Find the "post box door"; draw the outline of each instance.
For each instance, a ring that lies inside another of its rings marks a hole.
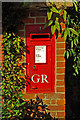
[[[33,91],[47,91],[45,90],[51,91],[51,84],[52,86],[51,80],[52,82],[51,78],[52,80],[51,76],[52,72],[51,71],[51,62],[52,64],[51,59],[51,45],[31,45],[30,48],[30,74],[31,78],[30,89],[31,91],[35,90]]]

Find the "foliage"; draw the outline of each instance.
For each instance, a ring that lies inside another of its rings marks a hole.
[[[69,27],[71,27],[76,30],[79,35],[79,36],[76,36],[72,34],[72,36],[68,39],[67,39],[66,43],[67,43],[66,47],[66,51],[65,55],[67,52],[67,56],[68,56],[70,57],[68,58],[73,57],[73,67],[75,71],[74,75],[78,75],[80,70],[80,40],[79,42],[80,39],[80,2],[77,2],[77,0],[74,4],[72,11],[72,13],[70,13],[70,9],[67,10],[69,17],[70,15],[69,22]]]
[[[53,35],[54,31],[56,33],[56,37],[58,37],[58,33],[61,33],[62,37],[64,36],[64,39],[66,43],[66,49],[64,54],[66,59],[71,58],[69,57],[73,57],[73,62],[74,60],[73,67],[75,71],[74,75],[75,73],[75,75],[78,74],[79,74],[80,68],[80,40],[79,42],[80,36],[80,2],[78,2],[75,0],[75,2],[73,2],[74,6],[73,4],[73,8],[68,8],[67,9],[66,4],[65,2],[65,6],[60,9],[58,9],[55,7],[53,2],[50,2],[51,6],[49,8],[47,12],[48,20],[49,20],[44,27],[45,28],[49,26],[51,26],[51,31]],[[65,28],[63,29],[61,25],[61,23],[64,23],[65,24]]]
[[[23,104],[23,109],[25,107],[23,118],[23,120],[27,119],[30,120],[57,120],[59,119],[52,118],[50,114],[50,112],[46,112],[47,109],[48,111],[47,105],[43,103],[42,99],[40,99],[37,95],[36,100],[29,99],[31,100],[28,101],[28,99],[24,105]]]
[[[19,62],[22,58],[22,57],[24,54],[25,46],[23,40],[19,37],[15,36],[15,34],[14,33],[8,34],[7,33],[3,35],[3,44],[2,42],[3,49],[3,53],[4,57],[2,69],[2,95],[3,99],[2,114],[2,118],[3,120],[10,119],[12,120],[16,118],[21,116],[23,113],[22,108],[21,110],[21,106],[25,104],[25,102],[22,102],[21,104],[21,100],[23,95],[21,90],[24,88],[25,84],[25,79],[21,76],[24,76],[23,71],[23,64],[19,64]]]
[[[24,7],[24,2],[3,2],[2,5],[2,22],[3,32],[5,32],[9,33],[14,32],[14,33],[18,31],[18,26],[22,24],[23,24],[22,19],[25,17],[27,17],[27,10],[25,6]]]

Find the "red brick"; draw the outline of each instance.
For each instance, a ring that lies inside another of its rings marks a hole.
[[[65,81],[57,81],[56,84],[58,86],[60,86],[65,85]]]
[[[57,100],[57,104],[60,105],[65,105],[65,99],[63,100]]]
[[[65,73],[65,68],[57,68],[57,71],[55,72],[60,73]]]
[[[55,111],[56,110],[65,110],[65,106],[63,105],[54,105],[52,106],[48,106],[48,109],[51,110]]]
[[[57,67],[65,67],[65,62],[57,62]]]
[[[56,117],[56,112],[50,112],[50,114],[53,118]]]
[[[51,104],[55,104],[56,102],[56,100],[51,100]]]
[[[57,117],[65,117],[65,112],[57,112]]]
[[[64,55],[64,53],[65,49],[64,49],[59,50],[58,48],[57,53],[58,55],[62,55],[60,54]]]
[[[57,87],[56,90],[58,92],[65,92],[65,87]]]
[[[55,99],[53,100],[60,99],[64,99],[65,98],[65,94],[55,93],[48,93],[46,97],[48,99]]]
[[[35,94],[24,94],[23,98],[28,99],[35,99]]]
[[[64,80],[65,79],[65,75],[58,75],[56,76],[57,80]]]
[[[26,18],[22,21],[25,23],[34,23],[34,18]]]
[[[43,103],[46,104],[50,104],[50,100],[43,100]]]
[[[39,94],[39,93],[35,96],[38,96],[40,99],[44,99],[45,97],[45,95],[43,93]]]
[[[43,17],[39,18],[36,18],[36,23],[45,23],[45,18],[41,18]]]
[[[62,37],[60,36],[55,40],[58,42],[64,42],[64,37],[60,38]],[[60,33],[57,35],[62,35]]]
[[[24,25],[22,25],[18,27],[18,30],[24,30]]]
[[[65,43],[57,43],[57,49],[60,48],[65,48]]]
[[[57,61],[65,61],[65,60],[64,56],[60,55],[61,56],[57,56]]]
[[[42,11],[43,12],[35,11],[36,12],[32,11],[30,12],[30,16],[34,17],[35,16],[47,16],[47,12],[45,10],[44,12]]]

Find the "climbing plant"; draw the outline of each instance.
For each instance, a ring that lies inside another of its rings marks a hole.
[[[23,113],[22,106],[23,105],[27,102],[21,102],[23,94],[22,93],[22,89],[24,88],[25,84],[25,79],[22,77],[24,77],[23,64],[20,64],[20,60],[21,60],[23,55],[24,55],[25,46],[23,41],[20,37],[15,35],[16,34],[12,33],[7,34],[7,33],[3,35],[3,42],[2,44],[3,48],[3,52],[4,58],[2,68],[2,95],[3,99],[2,114],[2,119],[4,120],[9,119],[13,120],[14,119],[22,118],[21,117]]]
[[[76,0],[73,2],[73,7],[71,8],[67,8],[66,6],[66,2],[62,8],[58,9],[57,8],[53,2],[51,2],[51,0],[50,1],[50,5],[47,12],[48,20],[48,21],[44,27],[45,28],[49,26],[51,26],[51,31],[53,35],[54,31],[56,33],[56,37],[58,37],[58,33],[61,33],[62,38],[64,35],[64,39],[66,43],[66,49],[64,55],[66,59],[71,58],[69,57],[73,57],[73,67],[75,72],[74,75],[75,75],[79,74],[80,68],[80,40],[79,42],[80,36],[80,1],[76,1]],[[62,29],[61,24],[62,23],[64,23],[65,27],[66,28]]]

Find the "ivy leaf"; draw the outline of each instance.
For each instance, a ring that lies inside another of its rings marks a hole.
[[[74,34],[78,36],[80,36],[77,34],[79,33],[74,30],[75,29],[70,28],[68,29]]]
[[[53,7],[50,9],[52,12],[59,13],[57,9],[54,7]]]
[[[51,20],[45,24],[43,28],[44,29],[49,26],[53,23],[53,20]]]
[[[51,11],[47,11],[48,20],[50,20],[52,16],[52,11],[50,12]]]

